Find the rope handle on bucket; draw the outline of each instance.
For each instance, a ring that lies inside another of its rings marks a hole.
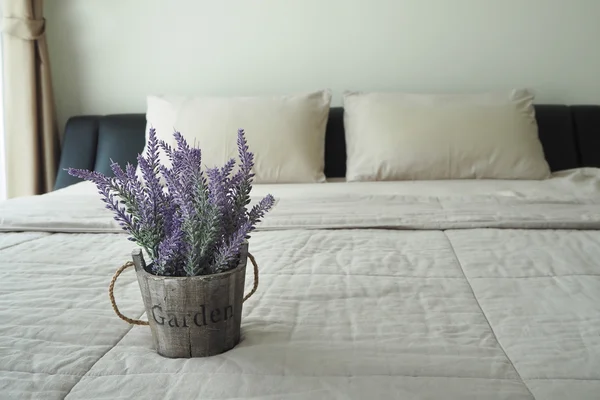
[[[132,319],[122,314],[119,310],[114,297],[114,286],[119,275],[128,268],[134,266],[133,262],[129,261],[120,267],[115,273],[110,282],[109,287],[109,296],[112,307],[117,316],[126,322],[133,325],[149,325],[148,321],[145,321],[136,319]],[[256,292],[258,285],[259,281],[258,270],[258,266],[255,259],[252,254],[248,253],[248,257],[253,265],[254,278],[253,287],[251,291],[243,298],[243,303],[247,300]]]

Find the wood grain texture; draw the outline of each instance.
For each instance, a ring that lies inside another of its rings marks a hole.
[[[153,275],[147,272],[141,250],[137,249],[133,251],[132,255],[155,346],[159,354],[166,357],[175,358],[205,357],[219,354],[229,350],[239,343],[246,268],[248,251],[248,243],[242,246],[240,262],[235,269],[220,274],[191,277],[166,277]]]

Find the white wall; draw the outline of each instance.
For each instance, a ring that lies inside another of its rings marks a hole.
[[[150,93],[239,95],[292,92],[328,87],[334,91],[334,104],[339,106],[341,91],[347,90],[474,91],[512,87],[527,87],[536,91],[539,102],[562,103],[600,103],[600,0],[51,0],[45,2],[50,51],[59,117],[61,126],[71,114],[145,112],[145,95]]]

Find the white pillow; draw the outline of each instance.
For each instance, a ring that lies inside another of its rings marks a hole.
[[[461,95],[445,95],[345,92],[344,97],[344,119],[347,153],[347,181],[460,179],[469,178],[500,179],[526,179],[537,180],[549,177],[550,172],[538,134],[533,104],[534,96],[526,90],[514,90],[505,92]]]
[[[221,166],[231,158],[237,158],[237,129],[244,129],[250,150],[255,156],[254,183],[304,183],[325,182],[324,168],[325,134],[331,99],[331,93],[326,90],[309,93],[258,97],[193,97],[171,96],[147,96],[147,135],[150,127],[155,127],[158,138],[174,146],[173,131],[178,130],[190,144],[202,148],[202,164],[207,167]],[[161,153],[161,162],[168,163]]]

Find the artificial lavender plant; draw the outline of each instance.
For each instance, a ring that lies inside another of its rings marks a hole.
[[[190,146],[179,132],[174,133],[177,148],[157,139],[155,129],[150,129],[146,155],[138,155],[138,163],[142,179],[137,176],[135,166],[128,164],[124,171],[115,161],[111,165],[114,176],[108,177],[97,172],[70,168],[69,174],[93,182],[97,187],[107,208],[115,214],[114,218],[136,243],[145,249],[152,261],[150,273],[165,276],[192,276],[219,273],[235,267],[239,258],[240,247],[261,219],[273,206],[274,198],[269,194],[249,210],[250,192],[252,188],[254,157],[249,151],[243,130],[239,130],[237,142],[240,162],[235,173],[236,162],[233,158],[220,168],[211,168],[204,172],[201,167],[201,150]],[[162,165],[159,160],[159,150],[162,150],[170,162],[170,166]]]

